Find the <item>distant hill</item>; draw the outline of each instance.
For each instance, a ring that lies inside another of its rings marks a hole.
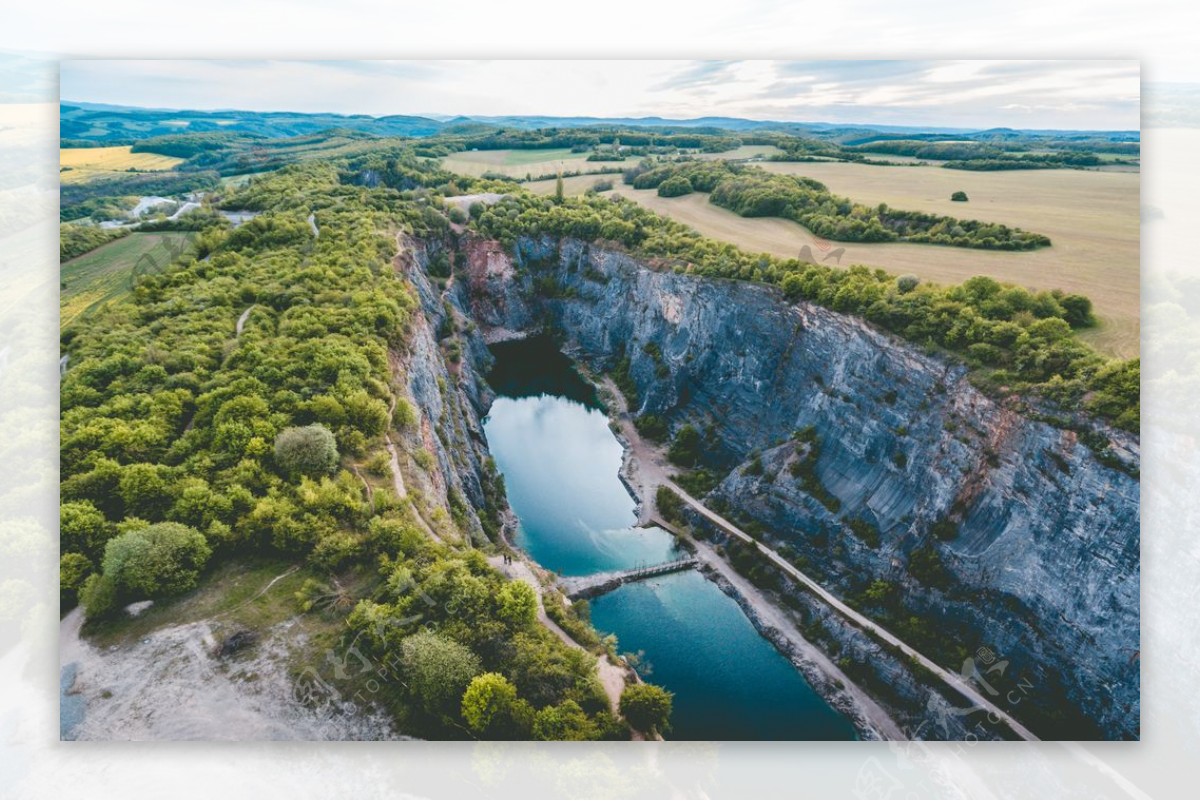
[[[1140,138],[1138,131],[1025,131],[1009,129],[976,130],[956,128],[766,121],[720,116],[680,119],[656,117],[564,117],[529,115],[507,116],[428,116],[392,115],[380,117],[326,113],[268,112],[233,110],[207,111],[144,108],[63,100],[60,106],[60,138],[67,143],[127,144],[154,137],[187,133],[225,132],[272,139],[308,135],[337,129],[375,136],[425,137],[440,134],[472,135],[503,128],[529,130],[545,128],[632,127],[699,132],[777,132],[821,138],[847,144],[892,139],[968,139],[986,141],[1077,135],[1091,139],[1137,142]]]

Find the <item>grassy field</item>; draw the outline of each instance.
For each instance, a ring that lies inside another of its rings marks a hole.
[[[468,151],[453,154],[442,159],[441,165],[445,169],[465,175],[480,176],[485,172],[502,174],[512,178],[522,179],[529,175],[535,177],[554,174],[560,169],[565,172],[581,171],[595,173],[607,168],[624,168],[636,165],[642,158],[632,156],[623,161],[600,162],[587,160],[589,153],[574,153],[568,148],[551,149],[515,149]],[[731,151],[715,154],[698,154],[699,159],[744,159],[780,152],[776,147],[768,146],[743,146]]]
[[[568,172],[581,170],[594,171],[633,162],[587,162],[588,153],[573,153],[567,148],[551,149],[514,149],[459,152],[442,159],[442,168],[465,175],[480,176],[485,172],[502,174],[512,178],[523,178],[528,174],[535,176],[554,173],[561,169]]]
[[[747,250],[795,258],[806,244],[817,259],[844,246],[840,262],[831,257],[829,264],[880,266],[896,274],[911,273],[934,282],[955,283],[979,274],[1037,289],[1058,289],[1085,294],[1093,300],[1101,325],[1083,336],[1105,354],[1129,358],[1139,353],[1139,174],[1127,172],[1060,170],[986,172],[951,171],[935,167],[884,167],[845,163],[799,163],[767,162],[761,166],[772,171],[810,176],[827,184],[832,191],[872,205],[883,201],[893,206],[998,222],[1046,234],[1054,241],[1052,247],[1030,252],[988,251],[903,243],[827,243],[792,221],[770,218],[743,218],[709,203],[707,195],[696,194],[670,199],[659,198],[654,190],[634,190],[618,182],[616,192],[689,225],[705,235],[734,243]],[[971,198],[967,204],[949,201],[950,193],[961,188]],[[566,191],[582,191],[592,184],[580,181]],[[539,185],[527,185],[535,191],[543,191]]]
[[[130,145],[92,148],[70,148],[60,149],[60,180],[65,183],[85,182],[102,176],[132,171],[154,171],[169,170],[181,163],[182,159],[151,153],[132,153]]]
[[[765,156],[778,154],[784,152],[772,145],[743,145],[733,150],[717,153],[707,153],[697,154],[696,158],[703,160],[712,160],[716,159],[731,160],[747,159],[758,156]]]
[[[186,247],[188,234],[175,232],[163,233],[138,233],[134,232],[62,264],[60,271],[60,328],[100,304],[120,298],[130,290],[132,276],[135,271],[155,272],[165,268]]]

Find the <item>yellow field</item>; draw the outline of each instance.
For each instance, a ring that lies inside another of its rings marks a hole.
[[[844,163],[795,163],[769,162],[762,165],[772,171],[806,175],[824,182],[832,191],[862,202],[998,222],[1042,233],[1052,238],[1052,247],[1030,252],[989,251],[904,243],[825,243],[795,222],[771,218],[743,218],[709,203],[707,195],[697,194],[668,199],[658,197],[654,190],[634,190],[618,182],[615,191],[649,208],[668,215],[710,237],[734,243],[747,250],[794,258],[806,244],[818,260],[832,250],[845,247],[840,265],[861,264],[882,267],[895,274],[911,273],[938,283],[955,283],[979,274],[1037,289],[1060,289],[1090,296],[1102,325],[1082,335],[1104,354],[1131,358],[1139,353],[1139,174],[1128,172],[1061,170],[971,172],[929,167],[883,167]],[[949,201],[949,195],[960,188],[971,198],[966,204]],[[569,185],[567,191],[582,192],[591,182]],[[539,184],[527,184],[533,191],[544,191]]]
[[[185,160],[152,153],[133,153],[130,145],[92,148],[70,148],[60,149],[60,180],[65,183],[75,183],[88,181],[100,176],[131,171],[153,171],[170,170]]]

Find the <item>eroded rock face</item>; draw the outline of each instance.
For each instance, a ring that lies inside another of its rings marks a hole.
[[[723,477],[708,498],[736,519],[760,527],[766,540],[793,548],[810,572],[850,599],[876,578],[894,585],[903,609],[950,643],[942,662],[982,653],[1007,662],[1008,686],[1020,685],[1026,720],[1049,736],[1136,738],[1139,724],[1139,440],[1122,432],[1103,431],[1126,467],[1101,459],[1071,431],[1040,422],[980,393],[966,380],[963,368],[951,366],[858,320],[811,304],[789,304],[772,288],[741,282],[707,280],[650,268],[624,254],[582,242],[522,240],[511,257],[495,242],[472,240],[464,245],[467,278],[451,292],[456,308],[480,326],[476,337],[495,340],[543,329],[561,336],[569,352],[598,369],[611,369],[625,355],[638,390],[638,412],[661,415],[675,429],[687,422],[704,432],[712,470]],[[824,501],[808,492],[792,466],[805,452],[795,433],[811,425],[820,444],[813,470],[825,492]],[[935,551],[951,578],[939,589],[920,584],[909,566],[918,549]],[[851,519],[879,533],[876,547],[849,531]],[[742,470],[757,455],[763,470]]]

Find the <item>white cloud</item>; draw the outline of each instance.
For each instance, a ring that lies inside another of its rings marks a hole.
[[[1138,128],[1140,70],[1134,61],[840,61],[798,62],[757,61],[513,60],[437,61],[70,61],[62,66],[62,95],[65,99],[172,108],[233,108],[343,113],[396,114],[701,117],[718,115],[802,121],[867,122],[948,127]]]

